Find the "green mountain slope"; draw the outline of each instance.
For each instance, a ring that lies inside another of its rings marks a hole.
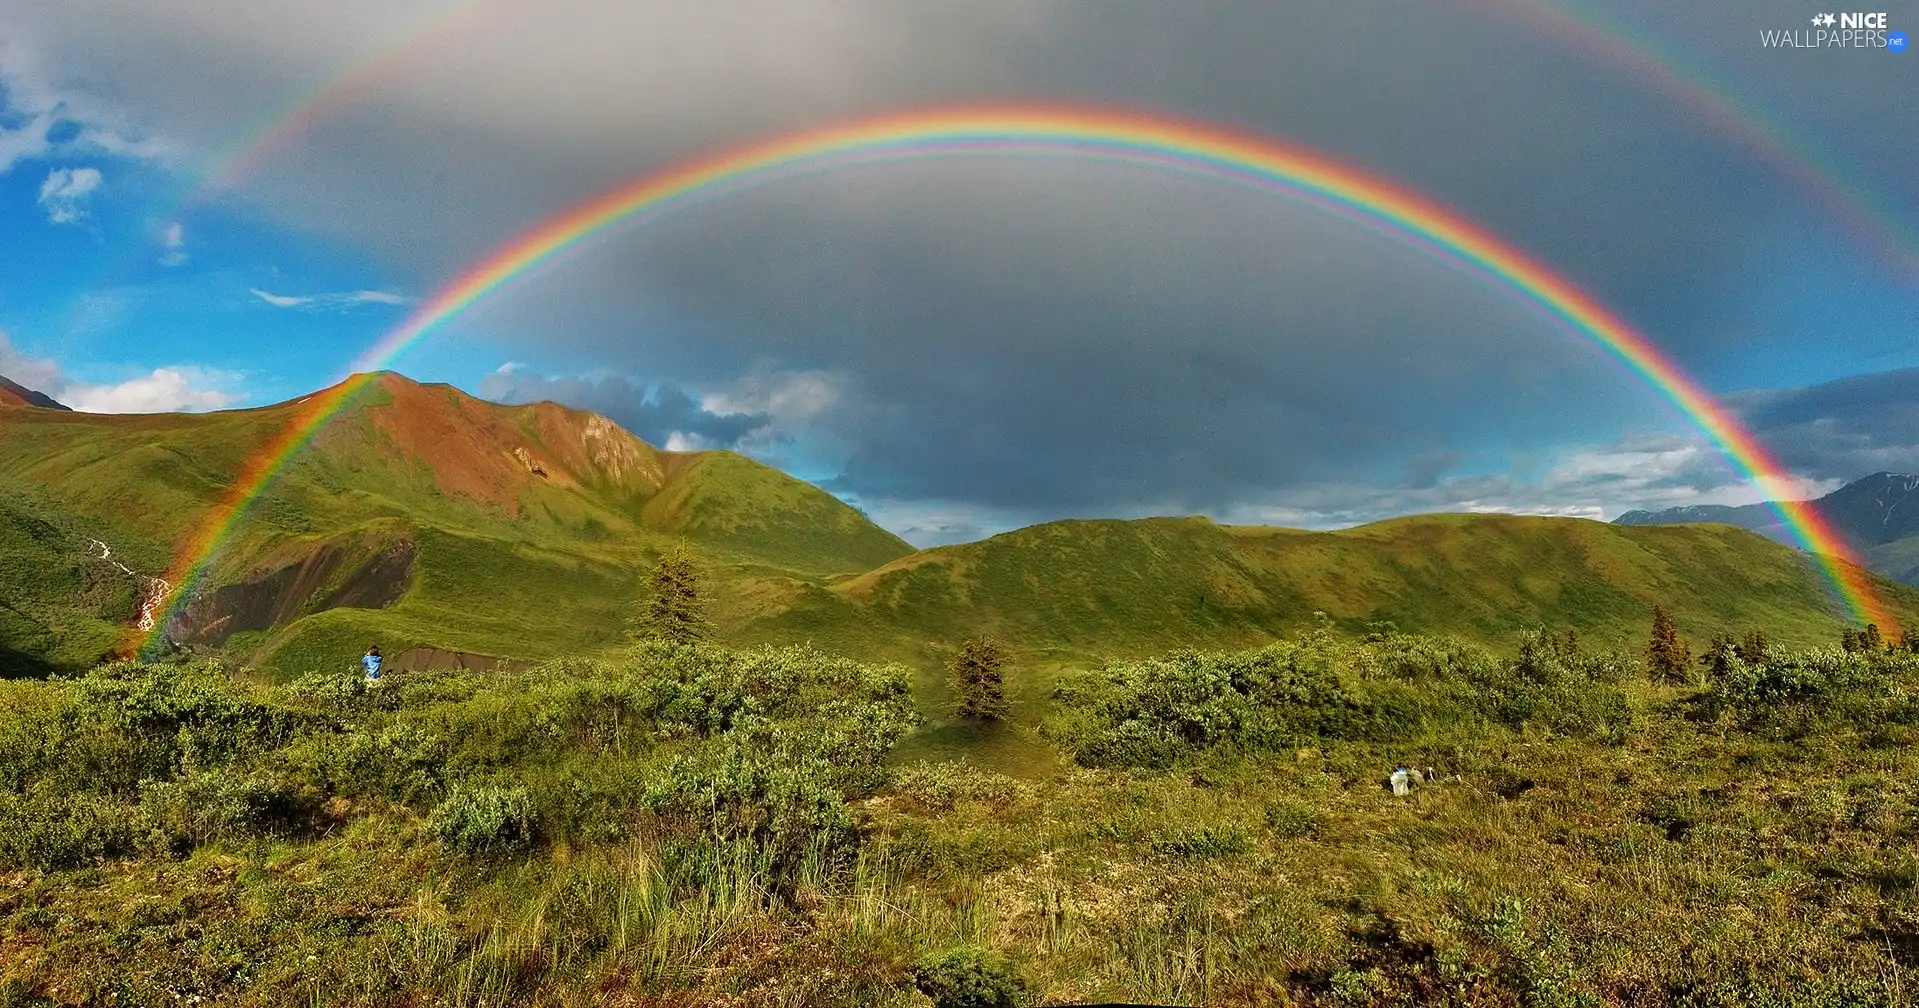
[[[151,592],[147,583],[127,570],[161,567],[165,552],[155,544],[115,535],[115,546],[102,549],[101,538],[112,534],[103,523],[84,521],[29,487],[0,486],[0,678],[86,669],[117,648]]]
[[[1750,533],[1720,525],[1633,527],[1577,520],[1484,515],[1417,516],[1331,533],[1221,526],[1200,518],[1053,522],[970,544],[916,552],[825,492],[734,454],[660,452],[600,417],[549,404],[507,407],[386,374],[334,415],[244,509],[200,579],[162,623],[168,640],[283,675],[349,661],[371,642],[398,656],[418,649],[529,660],[597,650],[629,638],[656,558],[671,548],[694,552],[720,638],[737,643],[810,641],[851,654],[905,659],[930,669],[966,634],[993,632],[1038,661],[1255,644],[1311,626],[1319,612],[1355,631],[1379,622],[1506,645],[1525,627],[1572,627],[1603,643],[1637,646],[1653,603],[1666,604],[1694,639],[1762,624],[1787,643],[1831,642],[1849,622],[1803,555]],[[206,415],[103,416],[24,408],[0,409],[0,485],[16,488],[0,518],[6,575],[0,577],[0,641],[23,671],[91,662],[134,620],[140,577],[160,574],[306,407],[300,402]],[[90,538],[108,543],[133,574],[93,561]],[[1906,616],[1919,613],[1919,591],[1884,586]]]
[[[661,551],[691,540],[722,584],[738,570],[806,577],[861,571],[912,550],[824,491],[728,452],[660,452],[602,418],[548,403],[511,407],[483,402],[452,389],[383,374],[324,424],[246,508],[167,628],[172,639],[281,667],[319,659],[350,639],[355,652],[370,640],[515,657],[541,657],[618,640],[627,634],[641,575]],[[240,479],[306,411],[298,401],[259,409],[200,415],[109,416],[22,409],[0,411],[0,481],[38,488],[47,506],[99,530],[105,540],[160,544],[144,573],[163,571],[171,553],[193,542]]]
[[[767,637],[800,634],[904,654],[972,632],[988,631],[1029,648],[1073,655],[1138,653],[1185,645],[1224,646],[1261,642],[1308,627],[1321,612],[1352,630],[1387,621],[1406,631],[1451,633],[1497,643],[1530,626],[1571,627],[1598,641],[1636,647],[1654,603],[1671,608],[1685,631],[1699,638],[1758,624],[1791,641],[1830,642],[1848,622],[1804,555],[1742,530],[1717,525],[1635,528],[1579,520],[1498,515],[1435,515],[1396,519],[1333,533],[1221,526],[1200,518],[1058,522],[1027,528],[976,543],[925,551],[824,590],[795,592],[761,630]],[[1882,591],[1908,614],[1919,611],[1919,591],[1881,581]]]
[[[1880,472],[1851,482],[1810,503],[1846,541],[1869,569],[1898,581],[1919,585],[1919,474]],[[1771,504],[1762,503],[1733,507],[1714,505],[1671,508],[1656,512],[1639,510],[1626,512],[1614,521],[1626,525],[1721,523],[1747,528],[1783,543],[1795,541]]]

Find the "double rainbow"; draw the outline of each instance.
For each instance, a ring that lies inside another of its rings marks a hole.
[[[1849,609],[1862,621],[1889,625],[1888,612],[1847,545],[1811,506],[1786,500],[1794,492],[1781,467],[1735,418],[1646,338],[1601,304],[1516,248],[1433,202],[1306,149],[1202,124],[1140,114],[1078,108],[964,108],[917,111],[856,120],[748,144],[642,176],[551,218],[505,244],[435,294],[355,361],[353,378],[309,399],[298,416],[260,452],[181,553],[168,581],[179,586],[168,610],[187,594],[253,499],[318,430],[383,368],[478,301],[548,260],[619,223],[658,215],[698,200],[787,178],[849,166],[953,155],[997,154],[1083,158],[1173,170],[1264,190],[1313,205],[1398,238],[1506,289],[1647,381],[1695,423],[1772,501],[1787,529],[1813,555]]]

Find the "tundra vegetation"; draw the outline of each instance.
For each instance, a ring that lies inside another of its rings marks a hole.
[[[1354,636],[1327,625],[1252,651],[1171,653],[1057,672],[1005,721],[967,720],[944,748],[903,743],[924,727],[907,672],[802,648],[738,650],[665,639],[513,673],[399,672],[375,686],[346,671],[270,683],[211,663],[112,664],[75,676],[0,683],[0,1004],[1006,1006],[1111,1001],[1220,1005],[1899,1005],[1919,997],[1919,754],[1919,655],[1873,633],[1827,649],[1781,649],[1757,634],[1712,642],[1681,676],[1647,659],[1677,653],[1668,623],[1644,651],[1591,651],[1567,633],[1526,633],[1507,652],[1384,628]],[[1416,790],[1396,799],[1381,783],[1396,764],[1419,770]],[[1013,659],[1011,677],[1043,674]]]

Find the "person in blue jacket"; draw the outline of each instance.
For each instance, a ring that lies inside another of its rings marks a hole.
[[[368,681],[377,681],[381,678],[382,658],[378,646],[370,646],[365,656],[361,660]]]

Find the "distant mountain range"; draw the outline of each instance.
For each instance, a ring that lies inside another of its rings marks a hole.
[[[1654,603],[1668,606],[1689,636],[1762,627],[1783,643],[1830,642],[1850,622],[1802,555],[1747,531],[1722,526],[1639,528],[1580,520],[1498,515],[1419,515],[1333,532],[1219,525],[1203,518],[1057,521],[974,542],[919,552],[821,489],[734,453],[660,451],[600,416],[549,403],[509,406],[385,373],[352,394],[241,513],[182,602],[161,614],[160,635],[175,645],[283,676],[348,663],[370,643],[425,661],[533,660],[592,651],[630,639],[647,598],[647,576],[662,553],[681,549],[694,555],[719,639],[736,644],[811,642],[844,653],[936,669],[959,638],[988,631],[1032,662],[1258,644],[1315,626],[1319,614],[1354,632],[1382,623],[1507,646],[1527,627],[1569,627],[1598,642],[1637,647]],[[25,393],[0,402],[0,675],[79,668],[118,647],[153,597],[154,582],[198,536],[237,481],[307,411],[301,402],[203,414],[103,415],[24,405]],[[1919,615],[1919,591],[1885,583],[1884,592],[1902,613]]]
[[[1847,484],[1812,502],[1835,530],[1843,536],[1872,570],[1908,584],[1919,584],[1919,474],[1881,472]],[[1621,515],[1614,523],[1633,526],[1720,523],[1747,529],[1781,542],[1793,542],[1772,504],[1762,503],[1742,506],[1698,505],[1654,511],[1634,510]]]

